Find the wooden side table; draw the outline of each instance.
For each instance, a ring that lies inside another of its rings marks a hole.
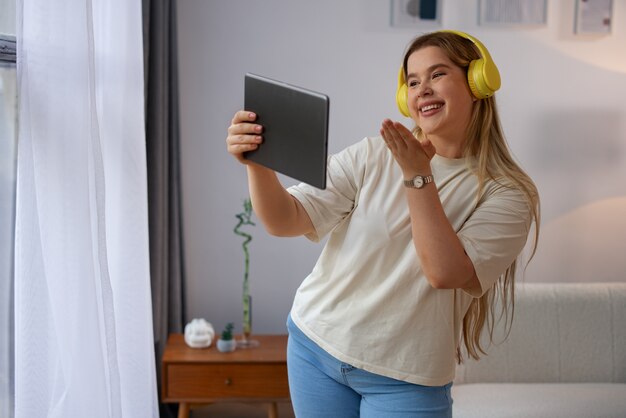
[[[162,401],[168,403],[180,403],[179,418],[188,418],[191,405],[217,402],[226,400],[233,401],[265,401],[269,403],[268,416],[274,418],[278,416],[276,401],[289,399],[286,358],[287,335],[256,335],[252,337],[261,343],[257,348],[238,349],[230,353],[220,353],[215,347],[215,342],[207,349],[194,349],[185,345],[183,334],[170,334],[162,360]]]

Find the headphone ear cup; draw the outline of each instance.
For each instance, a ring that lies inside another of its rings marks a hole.
[[[470,62],[470,64],[467,73],[467,78],[470,89],[474,97],[479,98],[477,99],[482,99],[486,97],[480,90],[480,78],[482,77],[480,74],[480,63],[477,62],[480,60],[474,60]]]
[[[401,67],[398,74],[398,85],[396,93],[396,102],[400,113],[406,117],[410,117],[407,100],[408,88],[405,81],[404,74],[404,69],[405,68]]]
[[[403,85],[399,86],[397,90],[396,96],[396,100],[398,108],[401,114],[407,117],[411,117],[408,109],[407,96],[408,92],[407,85],[403,84]]]
[[[493,95],[499,88],[501,83],[499,73],[493,62],[480,58],[471,62],[468,69],[468,82],[473,95],[479,99],[484,99]]]

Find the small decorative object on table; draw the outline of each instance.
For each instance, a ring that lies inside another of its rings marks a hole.
[[[202,348],[209,347],[215,335],[214,329],[211,323],[202,318],[195,318],[185,326],[184,333],[184,339],[187,345],[193,348]]]
[[[232,334],[233,327],[233,323],[228,323],[226,326],[217,342],[217,349],[221,352],[231,352],[235,350],[237,346],[237,343]]]
[[[252,211],[252,206],[250,198],[246,198],[243,204],[245,211],[236,215],[239,221],[234,229],[234,233],[245,238],[242,245],[245,257],[244,271],[243,292],[242,303],[243,301],[243,338],[237,343],[238,347],[245,348],[255,347],[259,345],[258,341],[250,339],[252,328],[252,298],[249,292],[249,254],[248,245],[252,238],[250,234],[240,231],[239,228],[244,225],[256,225],[251,221]]]

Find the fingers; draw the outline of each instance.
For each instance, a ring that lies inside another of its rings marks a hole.
[[[236,112],[231,122],[232,125],[244,122],[252,122],[256,120],[256,114],[253,112],[248,111],[244,110],[239,110],[241,111]]]
[[[385,119],[380,130],[380,133],[384,140],[388,148],[395,154],[397,147],[397,138],[395,130],[393,128],[393,124],[389,119]]]
[[[387,145],[392,152],[403,151],[409,148],[413,143],[411,142],[416,140],[413,135],[405,126],[398,122],[394,122],[386,118],[383,122],[380,132]]]
[[[388,119],[386,119],[383,123],[383,124],[387,124],[399,134],[403,136],[406,140],[411,139],[411,140],[415,138],[412,132],[401,123],[399,122],[395,122]]]
[[[238,111],[234,116],[228,129],[228,135],[226,139],[227,151],[242,163],[247,161],[243,158],[243,153],[257,149],[263,140],[262,136],[263,128],[261,125],[253,123],[256,119],[256,114],[248,111]]]
[[[263,131],[263,127],[260,125],[249,123],[240,123],[236,124],[232,124],[228,129],[228,137],[235,136],[255,136],[260,135]]]
[[[244,111],[238,111],[234,116],[228,129],[228,135],[249,134],[260,134],[262,131],[262,125],[252,123],[257,119],[256,113],[243,110]]]
[[[253,134],[233,134],[228,136],[226,140],[227,146],[227,151],[241,161],[243,157],[243,153],[250,151],[256,150],[262,142],[262,136]]]

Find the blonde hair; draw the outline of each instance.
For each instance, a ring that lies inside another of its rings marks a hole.
[[[494,96],[475,101],[467,131],[467,140],[464,147],[464,157],[473,157],[477,163],[472,168],[479,180],[478,199],[487,181],[492,180],[509,187],[514,187],[522,192],[529,207],[534,225],[534,240],[529,262],[535,254],[539,235],[540,213],[540,204],[537,189],[533,181],[514,160],[509,150],[502,130]],[[516,269],[520,256],[519,255],[488,291],[482,297],[473,299],[463,319],[462,338],[467,355],[475,359],[486,353],[481,345],[480,337],[484,327],[487,325],[490,341],[493,342],[494,329],[496,321],[496,306],[499,298],[501,302],[501,311],[498,318],[505,317],[505,339],[510,331],[514,310],[514,288]],[[438,46],[456,65],[467,70],[471,61],[482,56],[472,41],[454,33],[448,32],[433,32],[416,38],[409,46],[404,56],[403,66],[406,80],[408,58],[414,52],[427,46]],[[413,132],[418,138],[422,136],[421,130],[417,125]],[[461,349],[457,347],[457,361],[462,362]]]

